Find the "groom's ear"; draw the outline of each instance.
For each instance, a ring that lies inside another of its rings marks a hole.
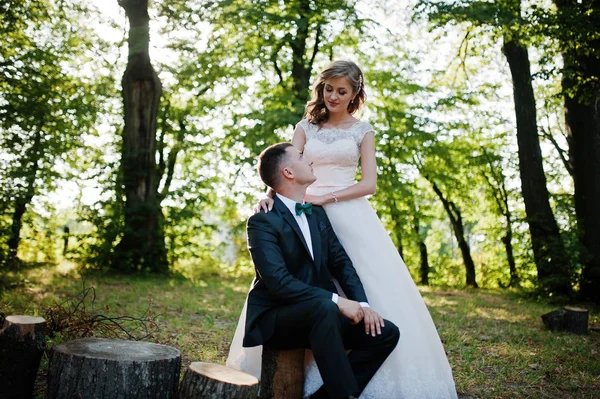
[[[287,167],[284,167],[281,172],[284,178],[291,179],[294,177],[293,172],[292,170]]]

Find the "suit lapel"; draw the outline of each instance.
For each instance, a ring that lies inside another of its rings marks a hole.
[[[312,245],[314,261],[318,271],[321,266],[321,240],[319,232],[317,226],[317,219],[315,213],[313,209],[313,213],[310,215],[306,215],[308,221],[309,229],[311,236]]]
[[[285,221],[291,226],[304,246],[305,250],[310,254],[308,246],[300,228],[296,220],[294,215],[291,214],[289,210],[281,200],[275,195],[274,199],[275,203],[274,205],[280,213]],[[312,237],[313,234],[312,227],[310,229]],[[314,244],[313,246],[313,252],[314,250]]]

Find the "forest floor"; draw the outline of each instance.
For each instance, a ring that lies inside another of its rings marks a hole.
[[[419,287],[436,325],[447,352],[460,398],[600,398],[600,312],[598,308],[590,310],[590,334],[583,336],[546,331],[540,316],[560,306],[537,300],[518,292],[499,290]],[[77,308],[76,316],[81,320],[87,316],[101,314],[112,318],[125,315],[153,321],[158,329],[145,340],[178,347],[182,354],[182,373],[192,360],[225,364],[229,346],[251,279],[249,275],[232,277],[218,271],[208,272],[191,279],[178,276],[163,277],[148,275],[137,276],[85,273],[85,278],[67,264],[26,266],[18,273],[8,275],[4,282],[7,287],[0,294],[0,312],[6,314],[21,314],[46,316],[47,307],[62,303],[64,310]],[[44,355],[37,382],[36,397],[45,397],[45,378],[48,360]],[[50,339],[49,346],[83,333],[83,329],[78,327]],[[109,325],[97,326],[92,331],[97,337],[113,332]],[[144,335],[144,331],[131,324],[125,326],[136,336]],[[153,324],[145,321],[146,328]]]

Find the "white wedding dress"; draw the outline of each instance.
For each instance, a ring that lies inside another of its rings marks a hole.
[[[370,306],[385,318],[391,320],[399,327],[401,335],[398,345],[361,394],[360,399],[434,399],[457,398],[452,372],[435,326],[421,296],[397,250],[368,200],[365,197],[323,205],[334,230],[353,263],[363,284]],[[348,129],[322,129],[303,120],[299,124],[304,130],[306,137],[304,156],[313,161],[313,169],[317,179],[308,189],[308,193],[318,195],[339,190],[354,184],[361,142],[365,134],[374,130],[367,122],[358,122]],[[227,360],[227,365],[259,377],[262,347],[243,348],[241,344],[243,338],[246,309],[244,305]],[[322,382],[311,352],[307,350],[304,395],[308,396],[316,391]]]

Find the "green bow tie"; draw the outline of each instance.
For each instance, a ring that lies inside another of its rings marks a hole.
[[[295,205],[295,211],[297,216],[299,216],[304,212],[308,215],[312,215],[312,203],[307,203],[303,204],[297,203]]]

